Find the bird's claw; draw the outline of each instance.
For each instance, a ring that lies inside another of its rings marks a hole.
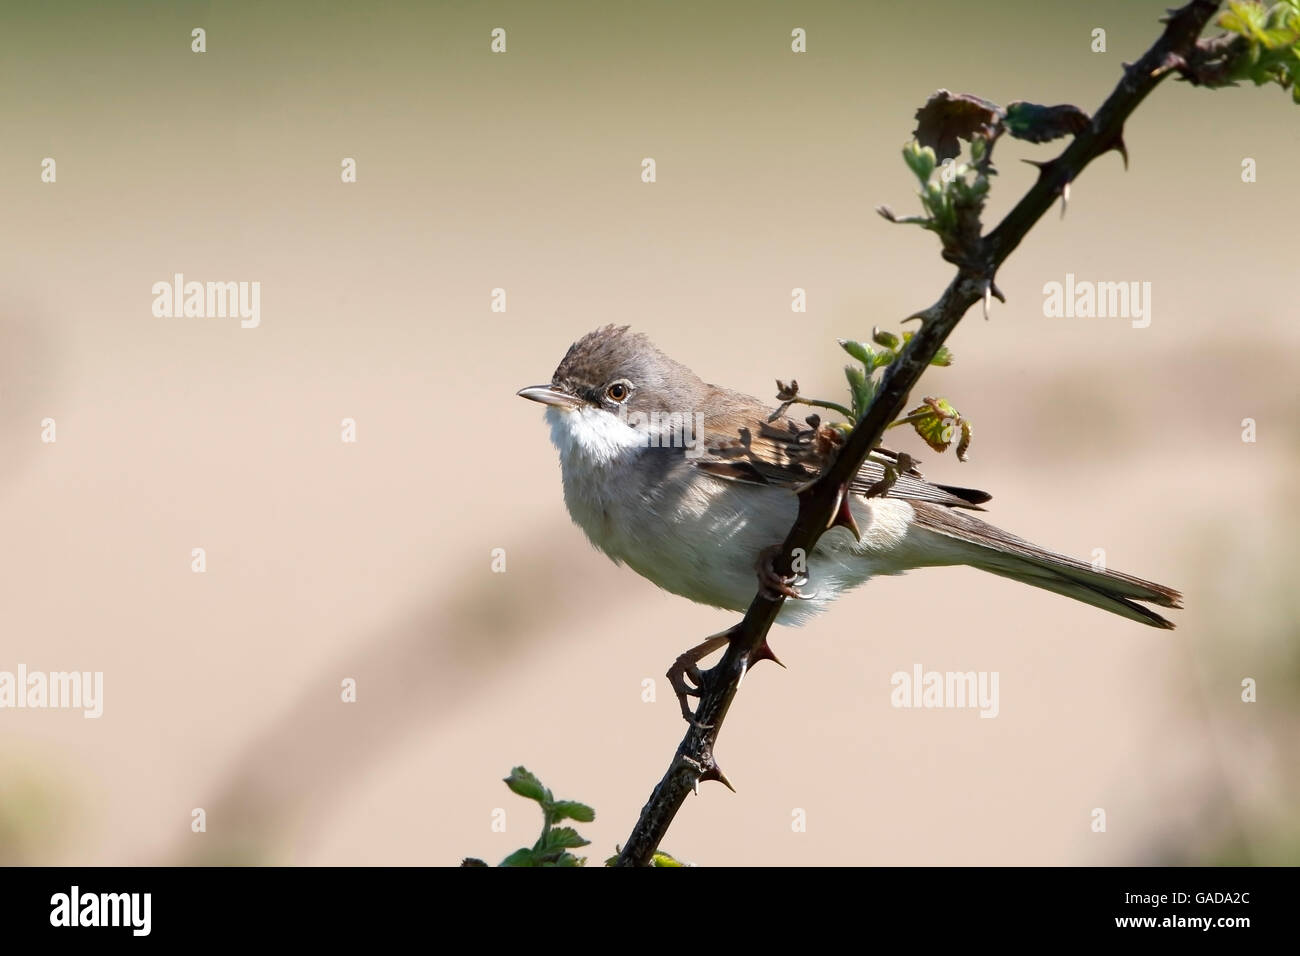
[[[677,697],[684,720],[701,730],[711,729],[712,725],[703,724],[695,720],[687,699],[688,696],[701,697],[703,683],[703,675],[696,661],[687,653],[678,657],[666,674]]]
[[[771,601],[783,597],[801,600],[811,600],[817,597],[817,592],[805,593],[799,590],[809,582],[807,576],[802,574],[780,575],[775,568],[775,559],[782,553],[779,545],[765,549],[761,554],[757,566],[760,590],[763,596]]]
[[[696,720],[687,700],[688,696],[701,697],[704,690],[705,680],[704,675],[699,666],[701,660],[728,644],[732,631],[730,630],[712,636],[700,644],[680,654],[666,673],[681,708],[683,718],[695,728],[706,731],[713,729],[713,725],[702,723]]]

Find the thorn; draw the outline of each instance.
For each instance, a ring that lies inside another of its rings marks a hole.
[[[1062,201],[1060,218],[1064,220],[1068,205],[1070,193],[1070,183],[1066,182],[1063,186],[1061,192],[1061,197]]]
[[[738,792],[727,778],[720,768],[714,763],[708,770],[703,773],[700,779],[707,781],[715,781],[721,783],[734,793]]]
[[[737,682],[737,691],[743,685],[743,681],[747,673],[749,664],[747,659],[741,661],[741,670]]]
[[[992,295],[1002,303],[1006,304],[1006,298],[1005,296],[996,284],[997,283],[990,278],[990,287]]]
[[[1022,161],[1037,168],[1039,172],[1039,182],[1050,176],[1056,165],[1057,161],[1056,159],[1044,161],[1039,161],[1028,159],[1022,159]]]
[[[696,776],[692,784],[694,793],[697,797],[699,794],[699,783],[702,776]]]
[[[748,666],[752,666],[762,660],[770,660],[779,665],[784,669],[786,666],[777,657],[765,639],[762,644],[753,651],[749,657]]]
[[[837,526],[846,528],[853,534],[855,539],[860,542],[862,538],[861,534],[851,510],[849,495],[847,485],[841,484],[837,492],[837,500],[833,516],[827,527],[828,530]]]
[[[1129,159],[1125,143],[1123,137],[1123,130],[1121,129],[1112,137],[1100,154],[1113,149],[1117,151],[1121,154],[1124,163],[1124,167],[1127,172],[1129,165]]]
[[[992,284],[991,280],[986,280],[983,284],[983,316],[986,321],[990,319],[991,293]]]

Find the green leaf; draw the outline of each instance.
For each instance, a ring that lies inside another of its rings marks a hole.
[[[898,336],[884,330],[873,328],[873,341],[880,346],[893,350],[897,350],[900,345],[900,340]]]
[[[539,863],[533,850],[526,848],[521,848],[510,855],[499,865],[502,867],[531,867],[538,866]]]
[[[928,181],[937,163],[935,152],[932,148],[922,146],[914,140],[903,147],[903,156],[905,161],[922,184]]]
[[[655,867],[684,867],[686,864],[676,859],[667,853],[662,851],[658,851],[653,854],[651,865]]]
[[[550,816],[553,821],[569,819],[579,822],[592,822],[596,818],[594,809],[584,804],[574,801],[555,801],[550,808]]]
[[[871,367],[874,360],[875,355],[874,351],[860,342],[848,339],[838,339],[840,345],[846,352],[869,368]]]
[[[912,425],[917,434],[936,452],[944,452],[958,435],[961,416],[946,399],[939,399],[927,399],[925,403],[908,412],[906,418]]]
[[[542,803],[550,802],[552,798],[550,792],[543,786],[538,778],[521,765],[512,769],[510,776],[504,779],[511,791],[523,797]]]
[[[874,395],[874,386],[864,370],[856,366],[845,366],[845,373],[853,399],[852,416],[855,422],[864,414]]]
[[[540,838],[534,848],[535,851],[543,852],[561,849],[575,848],[589,845],[590,841],[580,836],[572,827],[557,827],[547,830]]]
[[[1223,28],[1257,40],[1264,29],[1268,19],[1268,13],[1263,4],[1252,0],[1229,0],[1228,11],[1220,17],[1219,25]]]
[[[570,827],[555,827],[555,823],[568,819],[588,823],[595,819],[595,810],[588,805],[572,800],[557,801],[550,790],[542,785],[541,781],[523,766],[516,766],[504,781],[512,792],[540,804],[544,819],[542,833],[532,848],[521,848],[506,858],[500,865],[512,867],[539,866],[583,866],[587,860],[567,853],[567,849],[588,845],[588,841]]]
[[[1218,86],[1232,85],[1241,80],[1249,80],[1257,86],[1275,82],[1284,89],[1290,88],[1293,100],[1300,104],[1300,3],[1295,0],[1282,0],[1270,7],[1256,0],[1231,0],[1227,11],[1219,17],[1218,25],[1243,37],[1247,42],[1218,72],[1208,85]]]

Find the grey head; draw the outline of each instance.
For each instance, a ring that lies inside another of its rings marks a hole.
[[[609,325],[587,334],[572,345],[556,369],[549,385],[528,387],[517,392],[522,397],[562,409],[600,409],[622,417],[647,420],[656,415],[679,413],[688,414],[700,409],[711,389],[687,367],[673,360],[656,348],[644,334],[630,331],[629,327]]]

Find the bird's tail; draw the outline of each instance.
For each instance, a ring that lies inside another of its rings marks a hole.
[[[1118,572],[1099,570],[1088,563],[1046,550],[965,513],[930,503],[912,501],[916,526],[965,546],[958,549],[961,563],[1057,593],[1154,627],[1174,629],[1173,623],[1138,602],[1144,602],[1171,608],[1182,608],[1182,595],[1173,589]]]

